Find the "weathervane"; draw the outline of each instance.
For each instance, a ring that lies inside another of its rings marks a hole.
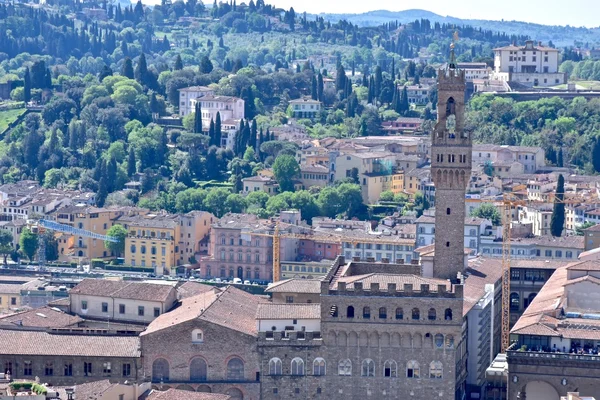
[[[454,48],[455,50],[455,42],[457,42],[459,40],[458,31],[455,31],[453,35],[453,41],[450,45],[450,49],[451,51],[449,67],[454,69],[456,68],[455,55]]]

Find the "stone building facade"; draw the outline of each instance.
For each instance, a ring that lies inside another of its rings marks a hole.
[[[437,257],[434,267],[434,272],[437,277],[448,279],[456,279],[456,265],[462,265],[464,257],[464,248],[463,244],[465,211],[465,192],[471,176],[472,141],[471,137],[464,129],[465,81],[464,71],[455,68],[452,60],[447,70],[439,69],[438,90],[438,119],[432,134],[431,159],[431,175],[436,191],[436,223],[445,228],[436,230],[435,245],[435,253]]]

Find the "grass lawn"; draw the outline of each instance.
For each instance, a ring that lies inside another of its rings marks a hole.
[[[16,109],[4,111],[0,111],[0,132],[3,132],[9,125],[9,124],[13,122],[26,111],[25,110],[24,108],[22,109]]]

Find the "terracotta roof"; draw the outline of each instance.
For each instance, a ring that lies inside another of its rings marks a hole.
[[[128,299],[163,302],[167,300],[170,295],[175,289],[170,285],[122,281],[116,281],[101,279],[85,279],[72,289],[69,294],[79,294],[95,296],[99,296]]]
[[[106,336],[63,334],[55,334],[39,331],[0,330],[0,342],[3,348],[2,353],[6,355],[58,356],[66,356],[77,357],[81,356],[94,357],[109,357],[136,358],[141,356],[139,337],[130,336]]]
[[[183,284],[177,288],[177,291],[180,299],[196,296],[203,293],[213,290],[215,287],[211,285],[204,284],[196,282],[187,281]]]
[[[229,395],[212,393],[194,392],[176,389],[171,388],[166,391],[158,391],[154,390],[145,398],[148,400],[215,400],[228,400],[232,398]]]
[[[256,319],[278,320],[279,319],[321,319],[320,304],[279,304],[263,303],[258,305]]]
[[[30,327],[51,328],[59,328],[73,326],[83,321],[79,316],[71,315],[50,307],[43,307],[35,309],[29,310],[5,316],[0,317],[0,326],[4,325]]]
[[[336,280],[335,285],[337,289],[338,282],[345,282],[347,289],[353,289],[355,283],[362,283],[364,289],[369,289],[372,283],[378,283],[381,290],[387,290],[388,283],[395,283],[398,290],[403,290],[404,284],[413,284],[413,291],[419,291],[421,283],[430,285],[429,292],[436,292],[438,288],[438,285],[445,285],[449,292],[451,289],[450,281],[446,280],[431,278],[424,278],[418,275],[402,274],[371,273],[369,274],[341,277]]]
[[[590,260],[586,261],[582,261],[573,263],[568,265],[567,268],[568,270],[591,271],[600,271],[600,262],[596,260]]]
[[[464,273],[466,277],[464,287],[463,315],[464,317],[485,294],[485,284],[501,285],[502,277],[502,263],[501,259],[488,259],[481,257],[469,261],[469,266]]]
[[[511,259],[511,268],[539,269],[549,269],[554,270],[560,267],[564,266],[569,262],[560,260],[548,260],[526,259]]]
[[[0,284],[0,294],[20,294],[21,288],[22,288],[22,284],[18,284],[2,283],[4,284]]]
[[[79,384],[74,387],[75,391],[75,396],[77,399],[92,400],[103,400],[102,394],[114,386],[119,384],[115,383],[111,383],[108,379],[96,381]]]
[[[212,323],[253,336],[258,335],[255,320],[256,310],[260,301],[260,298],[231,286],[221,291],[217,288],[199,295],[183,299],[181,306],[161,315],[153,321],[141,335],[147,335],[186,322],[196,319]]]
[[[273,283],[264,291],[267,293],[302,293],[319,294],[321,291],[321,280],[291,279],[287,279],[289,280],[284,280]]]

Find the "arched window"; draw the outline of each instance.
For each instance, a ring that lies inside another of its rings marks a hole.
[[[352,374],[352,364],[350,360],[348,359],[344,359],[339,361],[338,366],[338,375],[343,376],[351,376]]]
[[[324,359],[319,357],[320,358],[316,358],[313,362],[313,375],[318,376],[322,376],[326,374],[326,364]]]
[[[428,319],[433,321],[436,320],[436,310],[434,308],[430,308],[428,312]]]
[[[136,253],[136,247],[135,245],[131,245],[130,249],[131,253]]]
[[[363,310],[363,318],[366,319],[370,319],[370,307],[364,307]]]
[[[379,318],[382,319],[387,319],[387,311],[385,307],[381,307],[380,309],[379,307]]]
[[[192,343],[202,343],[204,340],[203,331],[200,329],[194,329],[192,332]]]
[[[403,320],[403,308],[397,308],[396,311],[396,320]]]
[[[412,311],[412,319],[415,320],[419,320],[420,318],[420,310],[417,308],[413,308]]]
[[[453,335],[446,335],[446,347],[449,348],[454,348],[454,339]]]
[[[444,342],[444,338],[442,334],[436,334],[435,337],[434,342],[436,347],[439,348],[443,347]]]
[[[531,304],[531,303],[536,296],[537,293],[531,293],[530,295],[529,293],[528,300],[529,304]]]
[[[229,396],[231,400],[243,400],[243,394],[241,390],[237,388],[230,388],[224,393]]]
[[[304,361],[300,358],[296,357],[298,358],[294,358],[291,362],[291,375],[295,375],[299,376],[304,375]]]
[[[161,382],[161,381],[165,382],[169,380],[169,365],[168,361],[162,358],[159,358],[153,361],[152,368],[152,381],[155,382]]]
[[[518,293],[513,292],[513,293],[510,294],[510,309],[518,311],[520,307],[520,297]]]
[[[190,382],[202,382],[207,381],[207,365],[204,359],[199,357],[195,357],[190,364]]]
[[[442,379],[443,375],[443,367],[442,362],[438,361],[432,361],[429,366],[429,377],[432,379]]]
[[[450,97],[447,102],[446,107],[446,116],[454,115],[455,113],[455,100],[452,98],[454,97]]]
[[[397,376],[397,363],[393,360],[386,360],[384,364],[384,377],[389,377],[396,378]]]
[[[228,361],[227,366],[227,380],[239,381],[244,380],[244,362],[239,358],[235,357]]]
[[[417,361],[412,360],[407,362],[406,378],[419,378],[420,376],[420,369],[419,364]]]
[[[269,362],[269,375],[282,375],[282,361],[278,358],[272,358]]]
[[[452,309],[448,308],[445,311],[445,320],[452,320]]]
[[[354,307],[352,306],[348,306],[347,309],[347,318],[354,318]]]
[[[367,377],[374,377],[375,375],[375,365],[373,360],[371,359],[364,359],[362,363],[362,368],[361,375]]]

